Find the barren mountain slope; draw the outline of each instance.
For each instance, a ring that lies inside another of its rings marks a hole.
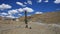
[[[48,13],[41,14],[37,14],[30,16],[29,15],[27,20],[29,21],[36,22],[48,23],[60,23],[60,12],[46,12]],[[18,19],[21,21],[24,21],[24,17],[22,17]]]
[[[28,26],[32,28],[33,29],[25,28],[26,23],[25,25],[24,21],[24,17],[21,17],[17,19],[20,21],[10,20],[12,19],[7,20],[3,20],[5,19],[1,17],[0,20],[1,18],[0,23],[0,34],[60,34],[60,23],[59,25],[60,21],[60,12],[51,12],[42,14],[37,14],[30,16],[29,15],[27,21],[28,19]],[[48,23],[50,24],[45,24]],[[52,23],[53,23],[53,24],[52,25]],[[56,24],[57,23],[59,24]]]

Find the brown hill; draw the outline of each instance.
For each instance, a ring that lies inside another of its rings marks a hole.
[[[3,23],[1,24],[0,25],[0,34],[60,34],[60,25],[58,24],[45,24],[48,23],[60,23],[60,17],[59,19],[60,15],[60,12],[50,12],[42,14],[37,14],[30,16],[28,16],[28,23],[29,21],[28,26],[30,27],[31,25],[32,29],[26,28],[25,27],[25,23],[22,21],[24,21],[24,17],[17,18],[19,19],[19,21],[15,21],[11,19],[5,20],[4,19],[4,18],[1,17],[0,20],[1,18],[0,23]],[[32,22],[31,23],[31,21],[32,21]],[[39,24],[39,22],[40,22],[40,23]],[[3,19],[3,20],[2,20],[2,19]]]
[[[57,24],[58,23],[59,25],[60,21],[60,12],[46,12],[48,13],[40,14],[35,14],[31,16],[26,17],[28,18],[28,20],[27,18],[28,22],[32,22],[30,21],[34,22],[47,23],[56,23]],[[3,17],[0,17],[0,23],[5,23],[3,22],[9,23],[13,23],[14,21],[15,20],[9,19],[5,19],[5,21]],[[20,21],[18,22],[24,22],[25,17],[21,17],[17,19]]]
[[[28,19],[28,22],[32,21],[33,22],[37,22],[48,23],[60,23],[60,12],[46,12],[48,13],[41,14],[37,14],[30,16],[29,15],[27,21]],[[18,19],[21,21],[24,21],[24,17],[22,17]]]

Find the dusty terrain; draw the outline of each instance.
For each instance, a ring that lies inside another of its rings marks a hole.
[[[13,25],[2,25],[2,27],[0,29],[0,34],[60,34],[60,25],[58,24],[47,24],[34,22],[32,24],[30,21],[29,26],[30,27],[31,25],[32,29],[26,28],[25,29],[25,24],[18,25],[20,24],[16,25],[17,24]]]
[[[14,21],[10,19],[11,20],[4,20],[4,17],[3,20],[1,16],[0,19],[0,34],[60,34],[60,12],[52,12],[50,13],[39,14],[33,15],[28,17],[28,26],[32,28],[31,29],[27,28],[25,28],[24,17],[18,18],[19,21]]]

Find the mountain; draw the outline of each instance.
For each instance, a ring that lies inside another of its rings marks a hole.
[[[24,22],[25,17],[21,17],[15,20],[13,19],[8,19],[10,18],[6,19],[2,17],[0,17],[0,34],[60,34],[60,23],[59,25],[60,21],[60,12],[46,12],[48,13],[39,14],[35,14],[27,17],[28,19],[27,18],[28,22],[28,28],[25,28],[26,24]],[[49,24],[48,24],[46,23],[51,23]],[[54,24],[50,24],[52,23]],[[31,26],[31,30],[30,28]],[[16,22],[16,20],[17,20],[17,21]]]
[[[27,17],[28,22],[34,22],[47,23],[53,23],[60,24],[60,11],[56,12],[48,12],[41,14],[35,14]],[[12,22],[16,21],[16,19],[11,19],[2,17],[0,15],[0,23],[5,22],[9,22],[7,23]],[[20,22],[24,22],[25,18],[24,15],[23,17],[17,18],[19,21]]]
[[[35,14],[31,16],[28,16],[27,18],[28,22],[33,21],[31,22],[36,22],[47,23],[54,23],[59,24],[60,22],[60,12],[46,12],[48,13],[40,14]],[[24,21],[24,17],[22,17],[18,19],[21,21]]]

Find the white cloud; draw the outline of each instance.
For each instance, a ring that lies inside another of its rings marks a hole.
[[[7,4],[1,4],[0,6],[0,10],[9,9],[13,7]]]
[[[32,15],[28,15],[26,16],[30,16]]]
[[[34,11],[32,8],[26,7],[24,8],[16,9],[20,12],[25,12],[23,11],[32,12]]]
[[[60,8],[59,8],[55,10],[60,10]]]
[[[43,1],[41,0],[36,1],[39,3],[40,3]]]
[[[9,15],[5,17],[9,18],[17,18],[15,16]]]
[[[20,12],[23,12],[24,11],[23,8],[16,9]]]
[[[32,1],[30,0],[28,0],[27,3],[32,5]]]
[[[21,12],[28,11],[26,12],[31,12],[35,11],[31,8],[27,7],[23,8],[21,8],[13,10],[9,10],[8,12],[8,16],[5,16],[11,18],[12,17],[13,18],[17,18],[13,16],[11,16],[11,15]],[[18,14],[19,16],[17,17],[22,16],[22,14]]]
[[[27,11],[27,12],[31,12],[35,11],[31,8],[27,7],[23,8],[22,8],[10,10],[9,9],[8,13],[6,13],[2,12],[4,13],[0,13],[1,16],[3,17],[12,18],[17,18],[14,16],[12,16],[12,15],[17,13]],[[22,14],[18,14],[19,16],[17,17],[21,16],[22,16]],[[1,15],[1,14],[2,14],[3,15]],[[7,16],[4,16],[5,15]]]
[[[32,1],[31,0],[27,0],[28,1],[23,3],[25,4],[29,4],[32,5]]]
[[[34,10],[32,8],[26,7],[24,8],[23,9],[23,10],[29,12],[33,12]]]
[[[43,14],[43,12],[37,12],[34,14]]]
[[[8,14],[14,14],[19,12],[16,10],[10,10],[9,9]]]
[[[24,2],[24,4],[27,4],[27,2]]]
[[[8,13],[2,12],[1,14],[0,12],[0,16],[4,17],[8,15]]]
[[[1,18],[2,17],[11,18],[17,18],[14,16],[7,14],[9,13],[2,12],[4,13],[0,13]]]
[[[17,14],[20,16],[22,16],[22,14]]]
[[[55,0],[54,3],[58,3],[56,4],[60,3],[60,0]]]
[[[24,4],[20,2],[17,2],[15,3],[21,6],[24,7],[27,5],[24,5]]]
[[[3,12],[4,13],[0,13],[2,15],[9,15],[7,13]]]
[[[43,1],[46,2],[48,2],[48,0]]]

